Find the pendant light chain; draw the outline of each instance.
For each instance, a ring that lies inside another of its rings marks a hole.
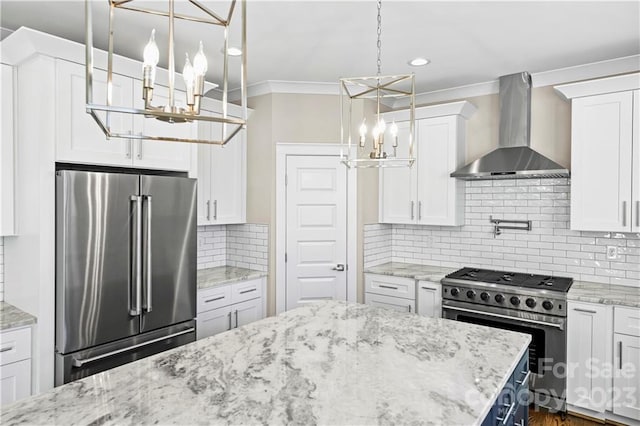
[[[377,76],[379,77],[381,74],[381,0],[378,0],[377,3]]]

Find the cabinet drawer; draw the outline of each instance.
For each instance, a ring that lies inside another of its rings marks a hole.
[[[0,365],[3,365],[31,358],[31,328],[29,327],[19,329],[0,332]]]
[[[201,290],[198,291],[197,306],[197,313],[199,313],[225,306],[231,304],[231,285],[227,285]]]
[[[395,297],[399,297],[412,300],[415,300],[415,280],[409,278],[405,278],[373,274],[365,274],[365,292]]]
[[[231,290],[231,297],[232,303],[237,303],[262,297],[262,279],[255,279],[238,282],[233,284]]]
[[[415,311],[415,301],[407,299],[382,295],[371,293],[365,293],[365,304],[373,306],[381,307],[396,310],[396,311],[414,313]]]
[[[617,333],[640,337],[640,309],[634,308],[620,307],[616,306],[614,309],[614,332]]]

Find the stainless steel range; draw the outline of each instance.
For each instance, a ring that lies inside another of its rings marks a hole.
[[[463,268],[446,276],[441,280],[443,292],[443,314],[445,318],[525,333],[531,335],[532,341],[529,348],[530,384],[534,404],[556,411],[566,412],[566,325],[567,317],[566,296],[573,282],[572,278],[528,274],[470,268]]]

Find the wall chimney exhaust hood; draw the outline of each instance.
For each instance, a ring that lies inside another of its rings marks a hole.
[[[450,176],[460,179],[469,180],[510,179],[519,178],[558,178],[570,176],[570,171],[530,148],[531,90],[531,77],[529,73],[523,72],[500,77],[499,82],[499,99],[500,107],[499,130],[499,147],[493,151],[455,171]]]

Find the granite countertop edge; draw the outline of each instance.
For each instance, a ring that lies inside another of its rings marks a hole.
[[[575,280],[567,296],[568,300],[573,301],[579,301],[607,305],[613,305],[640,308],[640,282],[639,287],[635,287],[616,284],[591,282]]]
[[[6,302],[2,301],[0,304],[0,331],[4,331],[16,328],[34,325],[38,322],[36,317],[23,311],[16,307]]]
[[[426,265],[398,262],[389,262],[364,268],[364,273],[384,275],[428,281],[438,282],[446,275],[456,270],[456,268],[431,265]]]
[[[200,290],[208,289],[237,282],[264,277],[268,276],[268,272],[261,271],[245,268],[229,266],[224,266],[202,269],[197,271],[198,278],[197,281],[197,289]]]

